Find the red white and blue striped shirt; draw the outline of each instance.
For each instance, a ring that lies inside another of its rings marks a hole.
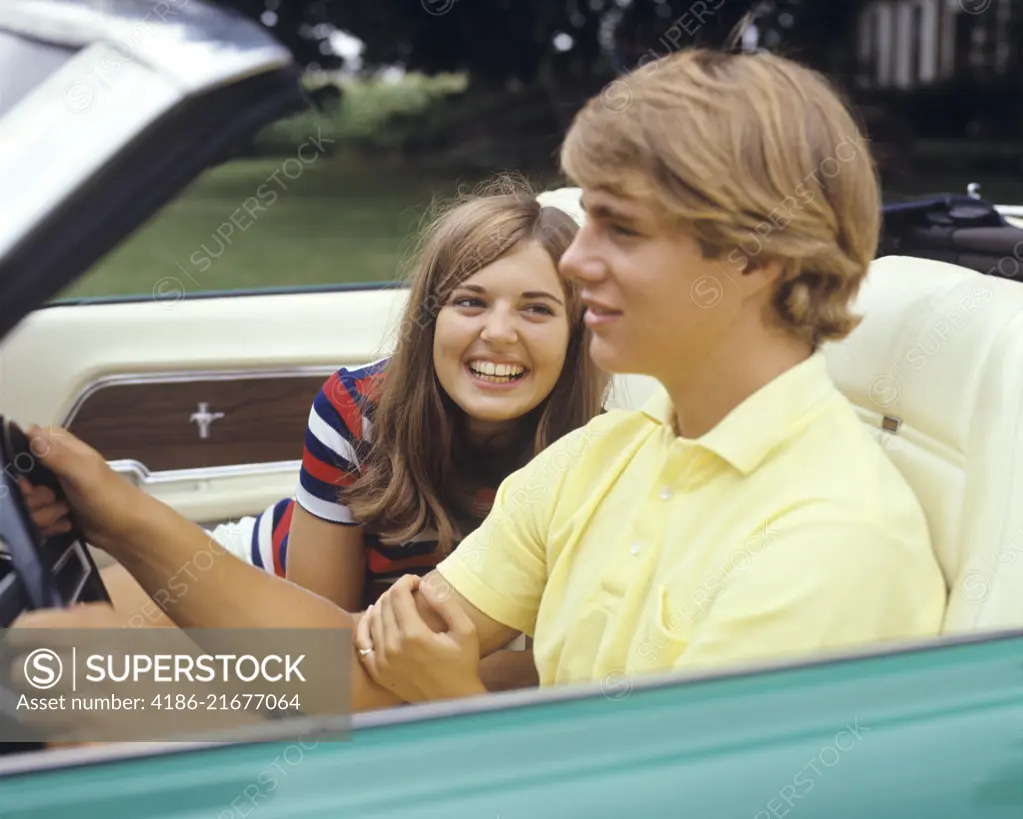
[[[328,378],[313,402],[309,415],[299,480],[294,498],[282,499],[260,514],[255,522],[250,545],[252,564],[281,576],[286,572],[289,528],[296,503],[316,518],[341,525],[358,525],[351,512],[339,499],[340,492],[359,478],[361,465],[367,459],[372,439],[372,423],[378,392],[389,358],[351,369],[341,368]],[[367,603],[373,602],[393,580],[405,574],[426,574],[445,556],[438,554],[436,534],[426,533],[410,542],[394,545],[381,544],[376,536],[366,533],[364,539],[367,556]],[[480,497],[492,504],[495,489],[480,489]]]

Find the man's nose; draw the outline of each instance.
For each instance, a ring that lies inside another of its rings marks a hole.
[[[605,267],[592,251],[588,236],[584,234],[587,228],[583,227],[576,236],[561,258],[559,265],[562,274],[567,278],[586,283],[596,281],[603,275]]]

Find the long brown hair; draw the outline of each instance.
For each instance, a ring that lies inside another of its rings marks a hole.
[[[440,551],[446,554],[464,534],[459,520],[481,516],[485,510],[475,502],[475,491],[488,479],[480,463],[495,460],[468,445],[465,415],[440,386],[434,370],[433,343],[437,314],[459,284],[525,242],[535,241],[549,254],[556,267],[579,229],[570,215],[555,207],[542,207],[526,183],[508,176],[500,178],[441,207],[421,236],[397,343],[376,397],[372,443],[358,480],[341,495],[358,522],[386,542],[403,543],[430,529],[437,532]],[[521,431],[501,474],[488,476],[497,481],[562,436],[599,415],[610,379],[588,356],[589,333],[582,321],[584,312],[575,283],[562,277],[570,328],[570,338],[563,369],[550,395],[521,420]]]

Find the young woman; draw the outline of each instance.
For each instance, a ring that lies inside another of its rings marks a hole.
[[[423,234],[393,356],[361,366],[339,369],[324,383],[310,410],[297,493],[257,515],[215,528],[211,535],[237,557],[301,585],[350,612],[365,609],[401,574],[426,574],[486,517],[500,482],[550,444],[600,413],[609,378],[591,362],[579,291],[558,273],[558,262],[577,234],[579,214],[541,204],[529,189],[503,179],[442,209]],[[147,597],[123,568],[117,566],[103,573],[116,604],[129,613],[140,609]],[[502,664],[519,658],[495,658],[494,668],[509,668]],[[512,685],[494,678],[494,687]]]
[[[579,229],[573,218],[559,208],[542,206],[529,190],[505,181],[445,208],[426,230],[411,278],[410,294],[393,356],[361,366],[340,369],[327,380],[311,406],[296,496],[276,503],[258,516],[216,528],[212,535],[239,557],[306,587],[349,611],[367,607],[402,573],[426,574],[486,517],[499,482],[549,444],[599,414],[608,378],[589,359],[578,293],[558,274],[558,262]]]

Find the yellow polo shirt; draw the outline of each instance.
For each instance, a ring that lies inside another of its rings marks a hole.
[[[831,380],[819,351],[754,393],[701,439],[683,439],[673,432],[673,409],[665,390],[655,394],[640,411],[613,410],[562,438],[501,484],[490,516],[437,568],[459,593],[490,618],[532,636],[541,685],[596,680],[613,673],[632,674],[774,657],[940,633],[947,592],[918,499]]]

